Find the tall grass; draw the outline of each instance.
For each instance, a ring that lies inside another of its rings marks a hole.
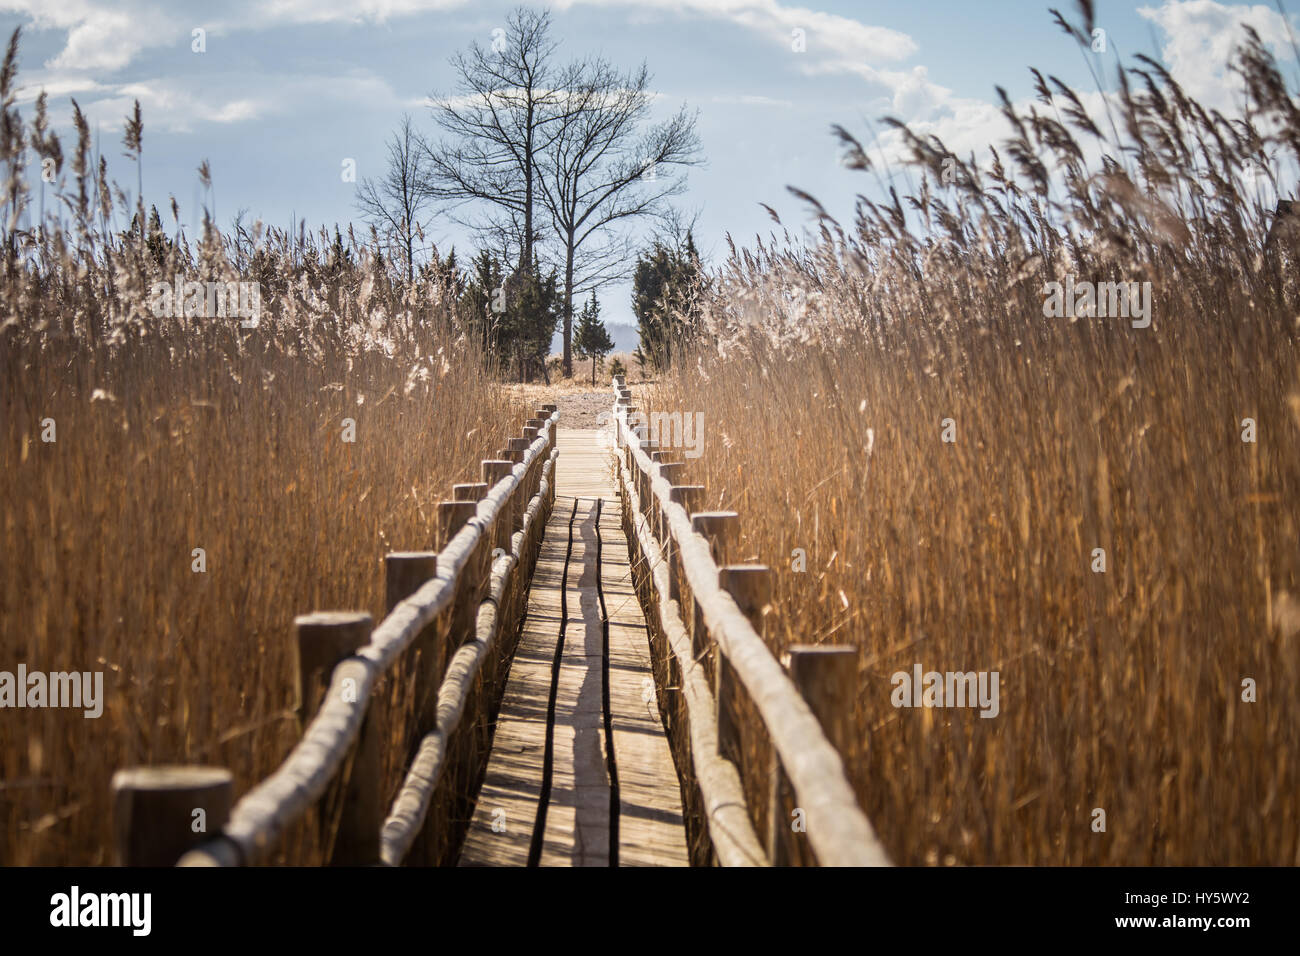
[[[708,487],[708,506],[739,510],[741,535],[727,559],[766,561],[775,571],[766,635],[777,652],[792,642],[849,643],[862,649],[849,775],[892,857],[905,864],[1300,864],[1300,552],[1300,396],[1297,392],[1297,235],[1281,223],[1268,244],[1274,203],[1247,170],[1291,168],[1300,155],[1300,110],[1270,57],[1252,34],[1234,60],[1250,108],[1235,121],[1200,108],[1152,61],[1121,72],[1106,117],[1088,115],[1082,97],[1058,81],[1038,77],[1039,102],[1029,111],[1005,104],[1013,138],[985,169],[903,129],[919,186],[912,196],[861,202],[847,228],[821,209],[821,239],[809,246],[775,242],[737,251],[699,294],[695,351],[654,392],[653,407],[705,412],[705,454],[687,472]],[[894,708],[891,675],[920,663],[926,671],[1000,671],[1000,715],[986,720],[975,710]],[[1141,330],[1123,318],[1044,318],[1044,285],[1072,274],[1080,280],[1152,282],[1153,325]],[[840,129],[851,164],[871,169],[867,150]],[[1081,24],[1064,24],[1083,41],[1092,31],[1086,3]],[[1256,422],[1258,441],[1242,441],[1247,417]],[[943,420],[952,419],[956,442],[943,442]],[[1095,548],[1105,549],[1105,573],[1095,571]],[[807,571],[793,569],[798,548],[808,556]],[[1248,678],[1259,699],[1242,700]]]
[[[10,220],[0,299],[0,670],[104,671],[106,702],[99,720],[57,709],[0,711],[0,864],[99,864],[111,860],[109,777],[120,767],[157,762],[227,765],[239,794],[274,769],[298,737],[289,632],[293,615],[316,609],[360,609],[382,617],[382,555],[387,551],[436,547],[436,501],[448,498],[451,482],[478,480],[479,460],[494,455],[525,417],[521,406],[493,384],[456,327],[443,276],[428,271],[411,286],[401,284],[372,246],[349,237],[241,229],[223,237],[209,222],[196,243],[179,228],[145,227],[127,228],[133,207],[95,166],[79,110],[80,141],[67,160],[45,125],[43,100],[30,128],[12,113],[15,42],[3,70],[9,198],[25,203],[27,148],[60,158],[63,183],[44,195],[44,230],[18,228],[19,215]],[[183,279],[260,281],[263,309],[259,326],[245,328],[237,318],[157,318],[149,308],[150,287]],[[279,859],[303,863],[320,859],[314,827],[302,826],[287,840]],[[406,754],[390,751],[384,777],[391,791]],[[410,703],[393,681],[388,704],[409,717]],[[355,442],[345,442],[345,418],[355,420]],[[207,570],[195,570],[200,547]]]

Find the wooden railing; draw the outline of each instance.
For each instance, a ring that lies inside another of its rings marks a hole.
[[[148,767],[118,772],[113,779],[117,860],[125,865],[246,865],[271,856],[289,827],[317,808],[325,862],[338,865],[401,864],[417,845],[423,863],[447,862],[457,836],[451,834],[486,760],[491,730],[483,712],[498,705],[510,648],[501,644],[518,636],[525,595],[555,496],[556,406],[544,405],[497,459],[482,462],[482,483],[455,486],[453,500],[439,503],[442,551],[390,553],[385,559],[387,616],[372,631],[370,614],[346,612],[313,613],[294,620],[300,715],[306,724],[300,740],[277,770],[232,805],[231,773],[211,767]],[[381,678],[399,678],[413,686],[417,740],[395,799],[385,817],[382,805],[380,762],[389,732],[371,705]]]
[[[856,799],[845,772],[841,754],[852,744],[848,718],[857,684],[858,652],[852,647],[800,645],[788,647],[788,667],[777,661],[762,638],[771,570],[761,565],[717,563],[736,534],[737,513],[700,511],[704,486],[684,482],[689,462],[651,438],[646,414],[639,412],[622,380],[614,379],[614,413],[624,517],[638,594],[658,612],[647,614],[666,723],[679,759],[688,819],[702,822],[692,840],[693,862],[733,865],[890,865],[886,853]]]

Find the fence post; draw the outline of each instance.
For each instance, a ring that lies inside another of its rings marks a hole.
[[[665,508],[660,507],[657,511],[665,554],[667,558],[670,585],[669,598],[680,602],[681,592],[679,581],[679,549],[677,543],[673,537]],[[674,485],[670,489],[669,498],[670,502],[680,504],[686,511],[689,518],[704,495],[704,485]]]
[[[473,502],[481,501],[486,495],[489,486],[485,483],[462,483],[453,485],[453,497],[454,501]]]
[[[495,489],[496,485],[511,474],[513,467],[513,463],[507,460],[500,459],[482,460],[481,464],[483,480],[487,485],[488,493]],[[511,540],[512,528],[508,521],[503,520],[503,512],[498,512],[497,519],[494,523],[493,548],[501,548],[508,552],[511,550]]]
[[[172,867],[189,850],[210,839],[223,828],[228,820],[232,802],[233,785],[231,772],[223,768],[194,766],[155,766],[116,771],[111,782],[114,809],[115,861],[118,866]]]
[[[439,547],[444,548],[477,512],[477,504],[472,501],[440,501],[438,505],[440,536]]]
[[[796,644],[788,648],[789,660],[788,669],[791,680],[818,720],[827,738],[847,767],[852,743],[852,710],[855,702],[859,659],[858,648],[848,645],[816,645]],[[799,865],[813,865],[816,861],[806,840],[794,840],[794,833],[782,825],[780,838],[769,826],[769,856],[774,866],[796,861]],[[785,823],[789,822],[789,785],[774,751],[772,765],[772,783],[769,821],[774,821],[778,814]],[[789,851],[788,855],[779,850],[780,862],[772,855],[777,846]]]
[[[328,821],[323,809],[342,801],[339,826],[328,862],[332,865],[369,865],[379,861],[379,831],[383,819],[380,801],[380,765],[381,729],[368,700],[358,700],[355,705],[365,707],[365,715],[351,761],[351,770],[346,781],[337,778],[321,802],[322,839],[328,845]],[[331,676],[336,666],[368,642],[372,626],[371,615],[363,612],[316,612],[295,618],[294,626],[298,656],[299,716],[304,724],[316,713],[329,687]]]
[[[418,656],[416,671],[417,733],[421,737],[436,727],[437,694],[442,676],[440,666],[441,655],[437,647],[437,627],[435,622],[424,629],[412,645]],[[391,552],[385,556],[385,613],[389,614],[398,603],[418,591],[426,581],[437,576],[437,552]]]
[[[728,539],[734,534],[739,518],[739,513],[732,511],[694,513],[691,517],[692,529],[708,541],[714,562],[721,565],[725,562]],[[713,671],[709,653],[710,647],[701,606],[692,598],[692,616],[690,620],[693,657],[697,662],[704,660],[707,672],[712,679]]]
[[[657,474],[671,486],[676,485],[681,479],[686,466],[684,462],[659,461]],[[652,503],[652,509],[649,516],[657,538],[662,542],[666,540],[667,529],[665,524],[663,508],[656,497]],[[652,462],[656,455],[662,457],[666,452],[660,451],[651,454]],[[652,476],[655,470],[651,468]]]
[[[731,596],[759,635],[763,634],[762,611],[770,599],[771,587],[771,571],[765,565],[728,565],[719,569],[719,586]],[[719,754],[740,765],[741,756],[736,709],[736,680],[733,670],[723,654],[717,651],[715,663],[715,696],[718,714]]]

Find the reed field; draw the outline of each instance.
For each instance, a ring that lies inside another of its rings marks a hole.
[[[347,237],[252,229],[224,236],[211,227],[193,244],[176,226],[114,232],[108,224],[130,222],[132,209],[117,209],[102,166],[96,176],[84,125],[82,140],[64,160],[76,174],[67,195],[44,194],[46,211],[65,204],[64,225],[17,237],[6,252],[0,302],[0,653],[5,670],[104,672],[102,715],[87,719],[79,709],[6,710],[0,724],[0,861],[4,864],[108,864],[112,845],[109,777],[121,767],[189,762],[229,767],[239,795],[274,769],[302,733],[296,716],[291,626],[293,616],[316,609],[363,610],[383,618],[383,553],[436,548],[436,501],[449,499],[452,482],[479,481],[480,459],[493,457],[528,416],[519,401],[495,385],[470,347],[455,333],[436,273],[405,289],[390,284],[388,269],[366,244]],[[150,305],[151,286],[176,280],[260,282],[261,311],[255,322],[229,316],[156,317]],[[310,863],[320,855],[313,825],[303,825],[286,840],[281,860]],[[400,778],[406,753],[390,747],[384,777],[390,789]],[[398,681],[393,681],[387,705],[411,711]],[[9,149],[11,187],[23,154]],[[12,46],[4,80],[12,85]]]
[[[739,511],[739,537],[724,557],[770,564],[774,581],[764,632],[776,653],[792,642],[855,644],[862,651],[849,776],[892,859],[901,864],[1300,864],[1300,378],[1297,367],[1297,231],[1275,212],[1276,173],[1300,159],[1300,111],[1282,75],[1257,42],[1236,53],[1248,118],[1231,122],[1198,106],[1153,62],[1140,60],[1114,82],[1118,93],[1091,114],[1077,92],[1035,73],[1039,97],[1031,112],[1005,105],[1012,138],[980,167],[906,131],[913,193],[882,204],[862,199],[845,225],[807,196],[821,239],[803,245],[787,237],[733,252],[685,316],[696,332],[657,387],[636,395],[652,411],[704,414],[703,456],[688,463],[685,481],[706,485],[707,508]],[[984,719],[976,709],[894,707],[892,674],[923,671],[999,671],[1000,711]],[[1151,283],[1150,321],[1101,316],[1045,317],[1048,283],[1075,281]],[[850,131],[838,131],[848,162],[871,176],[877,169]],[[1092,24],[1073,26],[1083,43]]]

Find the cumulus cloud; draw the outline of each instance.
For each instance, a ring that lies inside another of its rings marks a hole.
[[[1161,7],[1139,7],[1138,14],[1158,26],[1165,35],[1160,54],[1174,79],[1197,100],[1226,112],[1232,108],[1235,96],[1240,90],[1239,80],[1229,72],[1228,66],[1233,50],[1244,41],[1244,24],[1254,28],[1264,43],[1277,55],[1284,58],[1292,55],[1287,21],[1274,8],[1263,5],[1227,5],[1211,0],[1168,0]]]

